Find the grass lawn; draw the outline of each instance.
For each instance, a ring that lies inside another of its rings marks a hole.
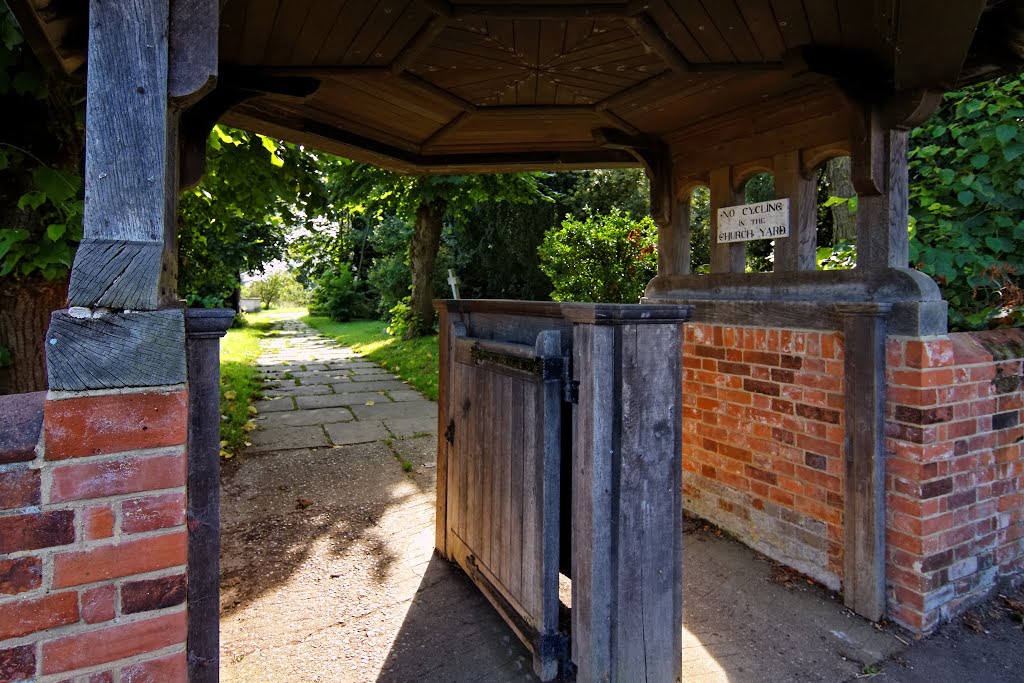
[[[221,341],[220,351],[221,429],[222,457],[232,457],[238,454],[246,441],[247,435],[255,426],[253,419],[257,411],[252,404],[260,395],[261,382],[255,363],[260,354],[260,340],[269,331],[274,317],[280,310],[273,310],[252,314],[245,314],[246,326],[230,329]]]
[[[335,340],[361,354],[399,376],[431,400],[436,401],[438,397],[438,339],[436,335],[407,340],[389,336],[385,330],[387,323],[380,321],[356,321],[341,323],[326,318],[307,315],[301,319],[324,335]]]

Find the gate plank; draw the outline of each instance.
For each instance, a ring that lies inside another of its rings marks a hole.
[[[509,589],[517,595],[521,595],[524,556],[523,549],[523,515],[525,491],[524,486],[524,409],[525,393],[528,388],[525,382],[518,381],[513,384],[509,409],[512,424],[510,436],[510,487],[509,492],[510,514],[510,551],[509,564],[510,574],[508,584]]]

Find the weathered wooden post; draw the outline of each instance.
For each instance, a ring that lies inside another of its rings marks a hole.
[[[681,681],[682,577],[682,323],[690,317],[691,306],[565,304],[562,312],[573,325],[573,381],[578,384],[578,401],[573,418],[572,493],[573,542],[572,557],[572,655],[580,681]]]
[[[219,680],[219,629],[214,626],[219,623],[220,601],[220,522],[219,399],[219,340],[231,325],[235,314],[232,309],[186,309],[185,315],[189,396],[188,458],[188,568],[187,599],[189,622],[187,643],[189,679],[191,683]]]
[[[187,645],[189,681],[216,681],[218,657],[219,436],[218,343],[234,312],[209,311],[186,314],[176,292],[177,197],[180,177],[178,125],[179,114],[211,88],[217,72],[218,2],[214,0],[90,0],[89,19],[84,237],[75,257],[69,292],[70,310],[54,312],[47,338],[47,367],[50,389],[74,392],[77,398],[95,399],[100,407],[108,395],[165,397],[180,395],[188,383],[188,444],[173,444],[188,453]],[[149,436],[148,427],[120,414],[96,412],[96,420],[134,435],[132,448],[168,445]],[[169,563],[175,567],[187,563],[183,548]],[[142,463],[154,459],[143,448],[132,456]],[[184,436],[184,423],[167,428]],[[114,545],[104,552],[129,552]]]

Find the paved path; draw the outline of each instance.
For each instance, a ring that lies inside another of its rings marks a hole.
[[[298,320],[284,319],[264,342],[261,369],[268,382],[249,449],[224,468],[222,513],[222,681],[297,683],[308,681],[532,681],[526,652],[485,600],[461,574],[433,556],[436,405],[375,364],[322,337]]]

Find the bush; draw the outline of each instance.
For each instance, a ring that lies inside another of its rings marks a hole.
[[[555,287],[551,298],[557,301],[636,303],[644,293],[648,282],[657,272],[657,258],[656,253],[657,229],[650,216],[637,220],[614,209],[609,215],[587,217],[585,221],[566,219],[559,230],[551,232],[546,236],[538,251],[541,261],[541,268],[551,279]]]
[[[378,225],[370,238],[371,247],[380,255],[375,257],[368,274],[368,283],[377,300],[377,313],[381,319],[388,319],[393,308],[409,295],[411,282],[411,271],[408,258],[408,250],[413,228],[411,224],[396,217],[386,217]]]
[[[319,280],[311,298],[309,309],[311,315],[326,317],[342,322],[357,318],[365,318],[371,313],[372,307],[366,295],[365,288],[358,286],[347,263],[337,270],[328,270]]]
[[[407,296],[390,309],[388,316],[388,325],[385,331],[390,335],[396,337],[404,338],[418,325],[410,305],[411,301],[411,297]]]

